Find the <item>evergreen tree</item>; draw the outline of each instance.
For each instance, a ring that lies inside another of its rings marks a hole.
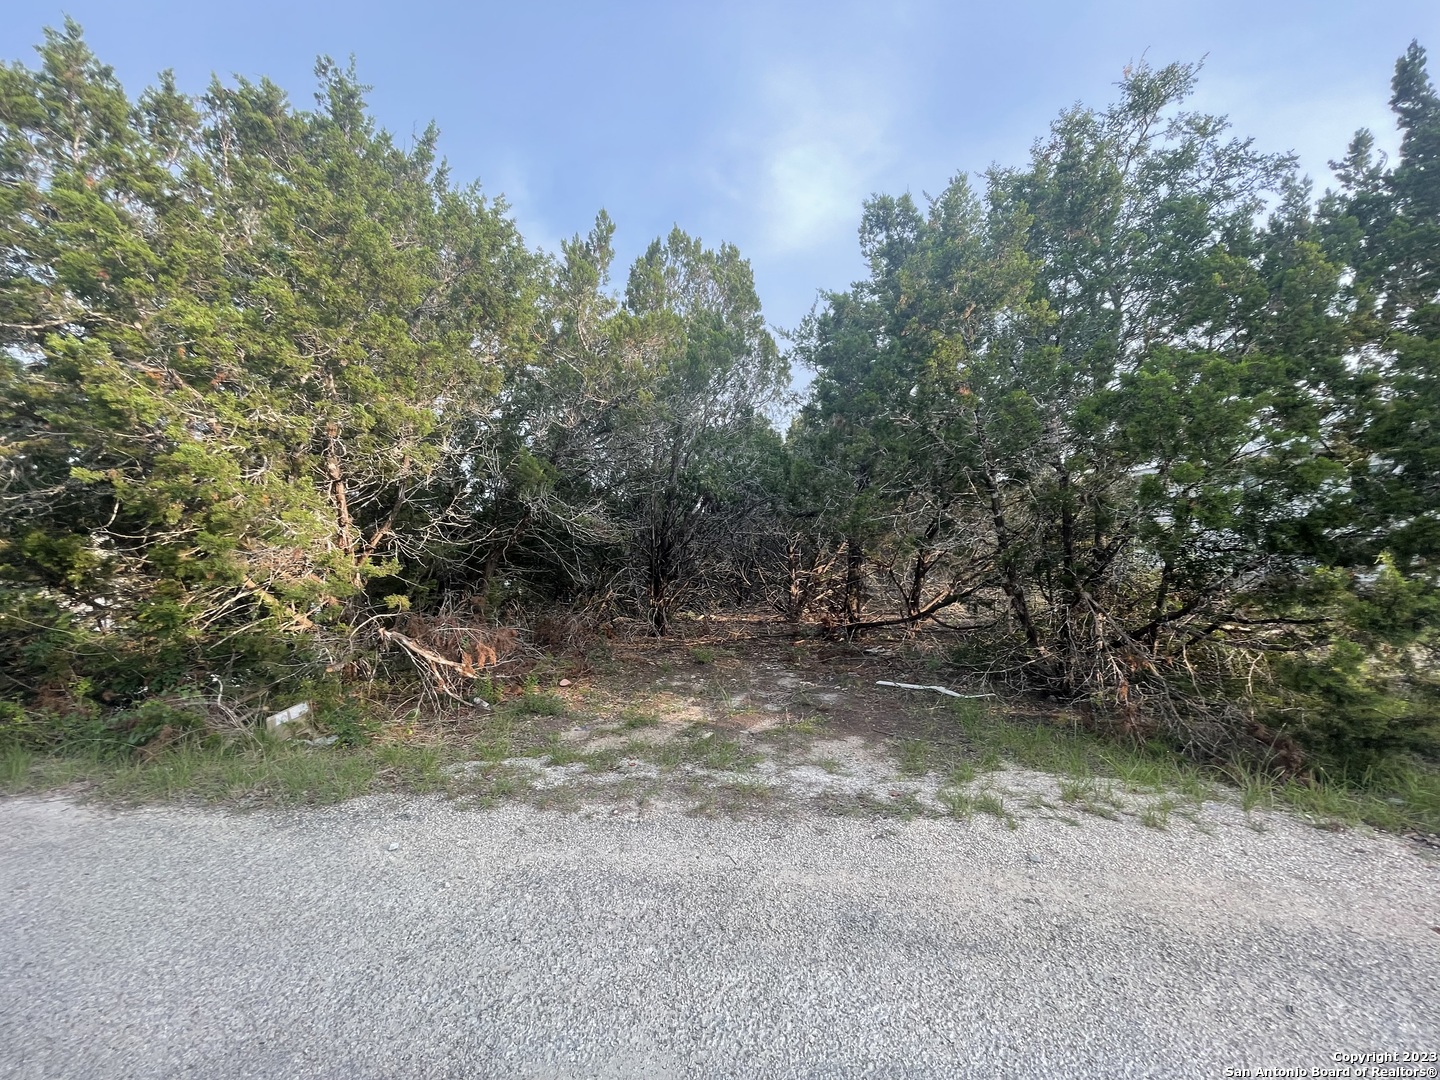
[[[455,191],[435,163],[433,130],[404,152],[372,124],[354,75],[322,60],[317,112],[296,112],[272,83],[213,86],[199,109],[165,80],[134,107],[71,22],[41,48],[41,69],[6,68],[0,102],[6,252],[3,444],[9,513],[0,535],[8,629],[37,666],[21,679],[24,690],[79,674],[71,641],[93,642],[83,680],[116,692],[183,676],[210,644],[224,641],[228,656],[267,652],[280,634],[346,622],[374,578],[397,573],[445,528],[460,468],[451,439],[460,419],[482,413],[506,363],[529,347],[531,259],[504,213],[472,191]]]

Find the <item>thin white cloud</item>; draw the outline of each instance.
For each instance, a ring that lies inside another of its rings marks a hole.
[[[822,85],[820,80],[791,71],[772,76],[766,97],[776,124],[765,145],[759,207],[766,222],[763,237],[771,253],[801,252],[834,238],[837,232],[853,233],[861,201],[873,190],[873,181],[890,156],[887,133],[891,118],[890,109],[878,86]]]
[[[528,246],[532,249],[538,248],[551,253],[558,253],[560,240],[569,234],[555,228],[549,217],[543,193],[538,193],[530,181],[532,169],[520,154],[512,152],[499,155],[487,174],[481,177],[483,193],[490,199],[503,196],[509,207],[509,213],[518,223]]]
[[[773,256],[797,255],[831,243],[838,236],[852,236],[863,199],[874,189],[876,178],[894,156],[890,133],[894,116],[886,89],[855,78],[837,77],[791,66],[771,69],[758,80],[756,97],[740,129],[732,132],[724,168],[711,171],[714,187],[739,204],[753,207],[751,248],[758,254]]]

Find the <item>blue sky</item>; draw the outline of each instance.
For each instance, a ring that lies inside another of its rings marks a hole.
[[[862,200],[871,192],[937,192],[954,173],[1019,162],[1059,109],[1078,101],[1103,105],[1127,62],[1206,59],[1196,105],[1226,115],[1265,149],[1296,151],[1321,186],[1357,126],[1373,126],[1383,146],[1395,145],[1387,104],[1392,63],[1414,36],[1432,50],[1432,74],[1440,76],[1440,2],[1280,2],[938,3],[472,3],[209,3],[8,0],[0,31],[0,58],[30,61],[44,25],[58,25],[68,10],[134,95],[168,66],[189,91],[202,91],[212,73],[272,77],[301,105],[310,105],[315,55],[354,56],[379,121],[403,138],[436,119],[455,177],[506,195],[529,242],[554,250],[560,238],[587,229],[602,205],[617,220],[618,276],[651,239],[676,224],[712,243],[731,240],[750,258],[770,322],[793,327],[821,289],[842,287],[862,273],[855,237]]]

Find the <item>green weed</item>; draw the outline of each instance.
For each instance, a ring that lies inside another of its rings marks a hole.
[[[657,716],[641,710],[633,706],[629,706],[620,713],[620,725],[623,730],[631,731],[658,726],[662,722]]]
[[[568,707],[563,699],[552,693],[526,688],[519,699],[513,703],[514,710],[522,715],[557,717],[564,717],[568,715]]]
[[[929,771],[932,748],[928,742],[922,739],[908,739],[901,744],[899,759],[899,770],[904,776],[922,776]]]
[[[952,786],[962,786],[970,783],[977,777],[977,769],[975,765],[969,762],[960,762],[952,767],[946,779],[946,784]]]
[[[1141,823],[1147,827],[1162,831],[1168,828],[1170,814],[1177,804],[1175,800],[1166,798],[1157,801],[1144,808],[1141,814]]]
[[[35,754],[29,750],[18,746],[6,746],[0,753],[0,789],[8,792],[24,790],[28,783],[35,761]]]
[[[974,810],[997,818],[1002,821],[1012,830],[1018,827],[1018,821],[1005,807],[1001,796],[993,792],[983,792],[974,796],[973,801]]]
[[[975,799],[970,795],[962,791],[947,789],[940,792],[936,798],[946,807],[951,816],[962,819],[967,819],[972,816],[976,809]]]

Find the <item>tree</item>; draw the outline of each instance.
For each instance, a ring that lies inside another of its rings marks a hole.
[[[1385,547],[1394,552],[1403,569],[1433,571],[1433,552],[1440,548],[1440,331],[1440,100],[1427,73],[1425,50],[1414,42],[1396,64],[1391,103],[1401,131],[1400,158],[1388,171],[1373,159],[1373,136],[1365,129],[1356,134],[1346,158],[1336,166],[1342,189],[1326,200],[1324,211],[1332,256],[1354,270],[1348,292],[1351,338],[1356,347],[1357,411],[1353,436],[1358,450],[1350,480],[1365,533],[1356,537],[1356,557],[1373,561]]]
[[[762,318],[751,269],[732,244],[711,250],[677,228],[663,241],[656,239],[631,269],[615,332],[621,369],[634,380],[635,392],[617,409],[615,473],[607,486],[618,510],[643,591],[648,616],[657,633],[665,633],[671,613],[693,571],[701,525],[731,498],[745,468],[745,433],[761,430],[763,411],[777,399],[789,373]]]
[[[1320,207],[1322,234],[1331,260],[1347,268],[1347,284],[1338,294],[1348,339],[1349,406],[1328,433],[1346,467],[1344,482],[1324,526],[1323,565],[1303,603],[1327,615],[1335,634],[1319,646],[1279,666],[1285,705],[1319,736],[1320,745],[1337,759],[1364,767],[1397,748],[1432,747],[1440,716],[1440,685],[1435,674],[1440,643],[1440,587],[1434,553],[1440,546],[1440,312],[1440,100],[1428,75],[1425,50],[1414,41],[1396,64],[1390,103],[1401,132],[1400,156],[1392,169],[1376,158],[1372,133],[1360,130],[1335,168],[1341,190],[1327,194]]]
[[[365,606],[368,583],[397,574],[452,522],[459,462],[454,440],[462,419],[482,412],[504,366],[529,345],[531,259],[503,210],[470,191],[456,191],[435,163],[433,129],[404,152],[368,118],[355,76],[322,59],[317,112],[296,112],[274,84],[213,85],[200,111],[166,80],[133,108],[72,23],[45,43],[39,72],[7,68],[3,88],[7,326],[3,428],[9,509],[1,548],[11,626],[87,635],[124,654],[115,679],[132,685],[180,677],[207,647],[223,641],[232,658],[248,639],[261,654],[282,634],[347,620]]]
[[[1320,513],[1326,484],[1344,471],[1328,452],[1321,428],[1334,416],[1343,336],[1328,310],[1340,269],[1325,259],[1291,162],[1228,136],[1224,120],[1179,109],[1195,80],[1194,67],[1130,71],[1118,103],[1103,112],[1078,107],[1060,116],[1026,169],[992,170],[983,202],[958,180],[922,215],[908,198],[871,200],[861,229],[870,280],[829,301],[802,336],[802,354],[820,373],[801,421],[800,440],[837,447],[811,456],[846,463],[847,551],[860,551],[854,532],[867,526],[872,581],[890,579],[905,619],[929,616],[951,603],[967,602],[975,620],[997,602],[1014,660],[990,658],[1025,680],[1069,697],[1084,697],[1135,722],[1143,699],[1185,737],[1218,741],[1224,734],[1174,715],[1177,666],[1218,642],[1255,642],[1263,591],[1309,564],[1287,524]],[[941,586],[925,594],[922,581],[939,565]],[[1278,201],[1268,226],[1259,223],[1267,197]],[[1208,685],[1224,681],[1219,659]]]

